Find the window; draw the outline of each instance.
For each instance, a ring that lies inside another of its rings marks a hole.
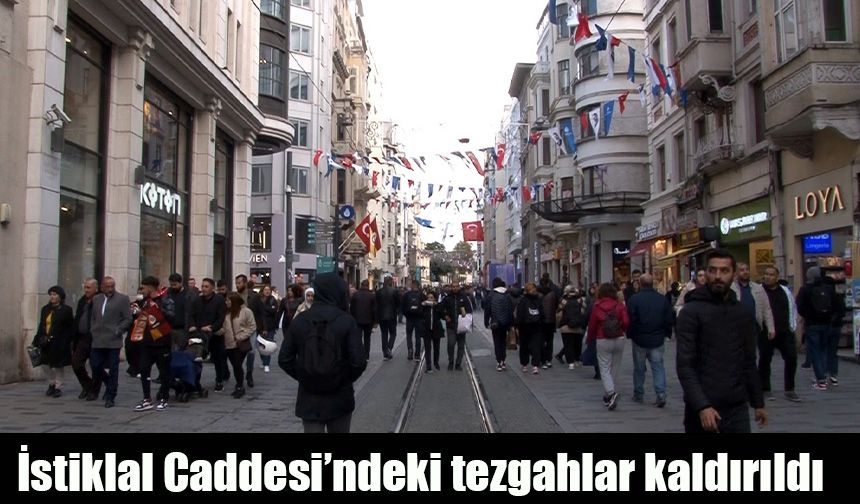
[[[765,100],[762,82],[758,81],[752,84],[753,90],[755,133],[755,144],[765,140],[765,114],[766,110],[765,105]]]
[[[750,15],[757,13],[757,0],[749,0],[748,11]]]
[[[542,138],[542,166],[549,166],[552,164],[551,157],[551,141],[549,137]]]
[[[796,15],[795,0],[774,0],[775,8],[775,24],[777,43],[777,56],[780,63],[785,61],[798,51],[798,39]]]
[[[219,131],[216,135],[216,147],[214,176],[215,182],[215,196],[214,259],[213,278],[227,278],[231,277],[232,245],[233,185],[234,168],[233,145],[227,137]]]
[[[570,86],[571,82],[570,73],[570,60],[564,60],[559,62],[558,61],[559,81],[559,87],[560,85],[559,95],[563,96],[571,94]]]
[[[721,33],[724,31],[723,24],[723,4],[722,0],[708,0],[709,18],[709,27],[711,33]]]
[[[580,5],[580,9],[582,14],[588,15],[590,17],[594,16],[597,12],[597,0],[581,0]]]
[[[293,5],[306,8],[310,8],[311,2],[311,0],[291,0],[291,5]]]
[[[242,67],[242,59],[241,57],[242,49],[241,45],[242,41],[242,26],[240,22],[236,22],[236,35],[234,52],[235,66],[235,70],[234,75],[237,81],[241,81]]]
[[[846,26],[847,22],[845,0],[822,0],[823,4],[823,12],[825,36],[825,40],[829,42],[847,42],[847,30]]]
[[[250,238],[250,247],[252,252],[271,252],[272,250],[271,238],[272,230],[272,217],[253,217]]]
[[[315,224],[311,225],[312,220],[303,218],[296,218],[296,231],[295,250],[297,253],[312,254],[316,254],[316,233]]]
[[[557,18],[559,23],[558,28],[559,33],[558,37],[560,38],[569,39],[571,35],[570,30],[567,24],[567,21],[569,13],[568,3],[558,3],[556,7]]]
[[[356,94],[358,89],[357,82],[357,72],[356,68],[352,67],[349,70],[349,90],[352,94]]]
[[[235,55],[234,48],[230,41],[236,36],[232,32],[234,24],[233,22],[234,16],[232,10],[228,9],[227,18],[227,23],[225,31],[225,56],[227,71],[232,72],[234,68],[234,59]]]
[[[259,90],[260,94],[284,100],[283,75],[283,68],[282,64],[283,56],[283,52],[271,46],[260,44],[260,51]]]
[[[290,72],[290,99],[309,101],[309,78],[307,74],[296,72]]]
[[[580,78],[584,78],[596,75],[599,73],[599,59],[598,57],[599,53],[594,45],[591,45],[583,49],[578,59],[579,67],[579,74]]]
[[[299,168],[293,167],[289,175],[289,184],[295,194],[306,195],[308,194],[308,168]]]
[[[685,0],[685,10],[686,32],[686,39],[688,42],[692,40],[692,23],[693,21],[691,13],[691,0]]]
[[[310,28],[298,25],[291,25],[290,31],[291,35],[290,44],[290,51],[307,54],[311,54],[311,32]]]
[[[337,177],[337,181],[336,200],[337,204],[342,205],[346,203],[346,170],[342,170],[338,169],[340,170],[336,170]]]
[[[310,123],[308,121],[300,120],[294,120],[293,122],[296,132],[295,140],[293,146],[296,147],[309,147],[310,143],[309,134]]]
[[[685,140],[685,135],[683,132],[675,136],[676,162],[679,181],[686,180],[687,176],[687,162]]]
[[[665,146],[659,146],[656,151],[655,180],[654,179],[655,188],[655,192],[661,192],[666,188],[667,176],[665,162]]]
[[[256,164],[252,166],[252,195],[271,195],[272,163],[268,164]]]
[[[541,116],[548,118],[550,115],[550,89],[541,89]]]
[[[267,15],[283,20],[285,19],[285,8],[283,0],[262,0],[261,2],[260,9],[261,13]]]
[[[678,45],[677,36],[677,28],[676,19],[672,18],[669,22],[667,26],[667,47],[668,57],[670,62],[676,60],[676,53]]]

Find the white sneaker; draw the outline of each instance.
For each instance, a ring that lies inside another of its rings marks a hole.
[[[570,370],[574,370],[576,366],[574,365],[576,364],[572,363],[568,365],[568,369]]]
[[[269,373],[270,371],[270,367],[268,366],[264,366],[264,373]]]

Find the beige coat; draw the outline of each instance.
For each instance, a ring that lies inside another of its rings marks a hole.
[[[240,313],[236,318],[231,320],[229,310],[224,323],[224,329],[225,345],[226,349],[235,349],[237,346],[237,341],[248,339],[253,335],[256,330],[256,325],[253,313],[247,306],[242,306]]]
[[[760,328],[765,329],[770,333],[775,331],[772,311],[769,299],[762,285],[751,281],[750,284],[751,291],[756,307],[756,320]],[[739,284],[736,279],[731,286],[740,303],[741,297],[741,293]],[[792,304],[790,297],[789,304]]]

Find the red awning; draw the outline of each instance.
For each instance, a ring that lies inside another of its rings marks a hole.
[[[636,244],[635,246],[625,258],[630,258],[643,255],[649,251],[656,240],[648,240]]]

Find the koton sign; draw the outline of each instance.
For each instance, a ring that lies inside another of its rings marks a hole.
[[[171,190],[160,186],[152,182],[148,182],[140,186],[140,203],[150,208],[160,210],[176,216],[181,216],[181,196],[177,193],[172,192]]]
[[[803,196],[794,197],[795,215],[796,220],[801,220],[813,218],[820,214],[827,214],[845,210],[845,206],[841,194],[840,186],[836,185],[820,190],[809,192]]]

